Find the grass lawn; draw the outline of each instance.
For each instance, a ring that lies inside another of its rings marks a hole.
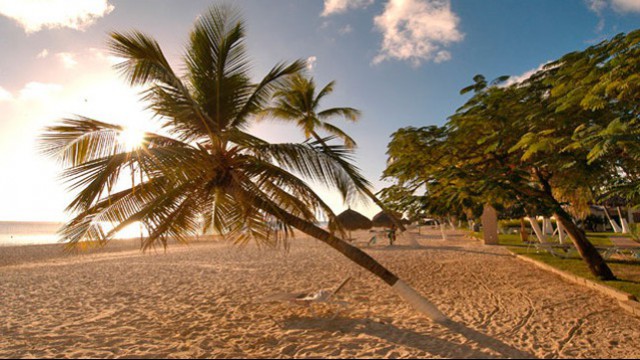
[[[556,257],[546,252],[537,253],[534,247],[522,242],[518,234],[499,234],[499,241],[500,245],[504,245],[514,253],[528,257],[550,265],[556,268],[564,271],[635,295],[637,299],[640,299],[640,260],[633,260],[626,258],[610,258],[607,263],[615,275],[619,279],[614,281],[602,281],[595,278],[588,269],[586,263],[580,258],[578,254],[566,259]],[[610,233],[586,233],[589,239],[595,246],[612,246],[609,236],[615,235]],[[475,237],[482,238],[482,233],[473,233]]]

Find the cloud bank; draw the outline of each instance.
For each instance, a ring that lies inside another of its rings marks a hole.
[[[636,0],[612,0],[612,8],[616,11],[624,13],[627,12],[640,12],[640,1]]]
[[[383,35],[382,45],[379,53],[373,60],[374,65],[386,60],[395,59],[409,61],[416,67],[425,61],[432,61],[439,63],[451,59],[451,53],[444,48],[453,43],[462,41],[465,35],[457,28],[460,21],[456,14],[452,12],[450,0],[389,0],[382,14],[374,18],[374,23],[376,27]]]
[[[355,9],[366,8],[374,2],[373,0],[324,0],[324,9],[321,16],[327,16],[335,14],[345,13],[349,10]]]
[[[115,8],[105,0],[49,0],[45,1],[33,0],[0,0],[0,14],[16,21],[22,26],[27,34],[36,32],[44,29],[69,28],[78,30],[82,30],[92,24],[98,19],[109,14]]]
[[[640,0],[584,0],[588,8],[599,16],[601,16],[603,11],[609,7],[615,11],[621,13],[640,12]]]

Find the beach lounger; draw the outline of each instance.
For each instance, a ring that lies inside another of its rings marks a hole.
[[[536,253],[546,252],[556,257],[565,259],[570,257],[572,253],[576,251],[575,246],[568,244],[564,244],[554,243],[548,242],[550,243],[530,243],[529,247],[530,246],[534,246]]]
[[[575,256],[579,256],[577,250],[573,244],[566,243],[564,244],[554,243],[548,242],[550,243],[534,243],[528,246],[533,246],[536,250],[536,253],[545,252],[549,253],[555,257],[566,259]],[[595,246],[595,247],[604,259],[607,260],[615,254],[619,254],[620,252],[625,250],[615,246]],[[638,249],[638,256],[640,256],[640,246]]]
[[[640,244],[628,238],[622,237],[609,237],[614,246],[611,249],[612,253],[619,255],[623,257],[627,257],[633,259],[640,259]]]
[[[335,289],[331,290],[322,289],[315,292],[307,293],[276,293],[265,298],[263,302],[272,302],[276,301],[281,302],[285,302],[308,307],[314,317],[316,317],[316,315],[312,305],[322,303],[339,305],[340,309],[333,314],[332,319],[336,317],[341,309],[345,308],[348,304],[347,302],[334,300],[334,296],[343,288],[351,278],[348,277],[339,284]]]

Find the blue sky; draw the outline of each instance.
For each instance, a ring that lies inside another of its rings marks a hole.
[[[243,13],[248,27],[248,50],[254,62],[256,80],[279,60],[312,59],[312,74],[320,85],[336,79],[336,90],[323,106],[351,106],[361,110],[364,116],[356,125],[335,121],[358,142],[357,163],[379,191],[385,184],[379,180],[386,161],[385,151],[391,133],[400,127],[441,124],[467,99],[458,93],[478,72],[491,79],[501,75],[524,76],[541,65],[568,52],[582,49],[621,32],[627,32],[640,27],[640,0],[485,0],[481,1],[457,0],[330,0],[234,1]],[[64,220],[69,216],[62,211],[71,197],[57,177],[60,168],[54,163],[37,155],[35,138],[43,127],[66,115],[81,114],[112,122],[151,128],[142,104],[136,101],[137,89],[129,89],[110,67],[118,61],[104,49],[108,31],[136,29],[154,35],[176,68],[180,69],[182,49],[194,19],[215,1],[117,0],[53,0],[44,2],[0,0],[0,125],[0,220]],[[272,141],[289,141],[302,138],[297,130],[283,125],[265,122],[253,127],[252,132]],[[347,208],[336,197],[321,190],[336,212]],[[354,208],[372,216],[379,209],[360,205]]]

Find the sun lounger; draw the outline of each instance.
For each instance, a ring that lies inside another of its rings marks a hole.
[[[640,244],[628,238],[620,237],[610,237],[611,242],[613,243],[612,252],[616,254],[624,257],[628,257],[634,259],[640,259]]]
[[[566,259],[574,256],[578,256],[578,252],[574,245],[568,243],[562,244],[549,242],[547,243],[531,243],[529,247],[533,246],[537,253],[546,252],[556,257]],[[640,246],[636,247],[626,246],[612,246],[594,246],[605,260],[610,258],[616,254],[626,256],[631,256],[635,258],[640,258]]]
[[[565,259],[571,257],[572,253],[576,251],[575,247],[572,246],[574,245],[566,244],[552,243],[530,243],[529,246],[533,246],[537,253],[545,252],[550,254],[556,257]]]

